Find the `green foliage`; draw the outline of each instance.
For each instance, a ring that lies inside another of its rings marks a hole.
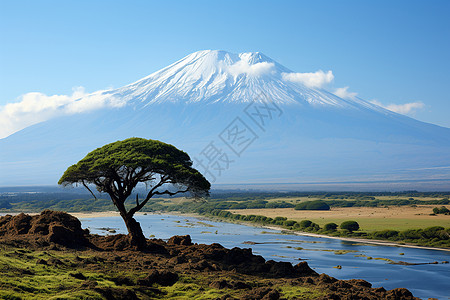
[[[155,140],[150,140],[139,138],[131,138],[108,144],[89,153],[76,164],[69,167],[57,183],[63,185],[82,184],[80,185],[95,184],[98,191],[107,193],[118,198],[126,196],[124,200],[129,196],[138,183],[154,182],[156,178],[160,177],[160,184],[170,183],[183,186],[195,196],[203,196],[209,192],[210,184],[201,173],[192,167],[192,162],[188,154],[171,145]]]
[[[312,221],[308,220],[303,220],[298,224],[300,224],[300,228],[306,228],[310,227],[313,223]]]
[[[346,230],[347,230],[351,233],[355,231],[359,230],[359,224],[355,221],[345,221],[341,223],[340,228]]]
[[[328,223],[324,225],[324,230],[327,231],[336,231],[336,230],[338,227],[339,226],[335,223]]]
[[[450,210],[445,207],[446,206],[441,206],[440,208],[438,207],[433,208],[433,213],[436,214],[443,214],[448,215],[450,214]]]
[[[295,206],[295,210],[330,210],[330,206],[325,202],[321,200],[318,200],[314,201],[308,201],[301,203],[300,203]]]
[[[391,239],[395,238],[399,236],[399,231],[393,230],[385,230],[381,231],[377,231],[372,234],[372,237],[376,239]]]

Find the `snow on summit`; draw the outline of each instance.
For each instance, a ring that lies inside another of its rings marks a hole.
[[[231,103],[244,103],[259,100],[262,91],[265,95],[277,104],[321,105],[339,107],[369,106],[375,108],[376,106],[363,101],[355,100],[344,100],[322,89],[308,87],[298,81],[290,80],[292,74],[297,74],[268,57],[259,52],[249,52],[237,54],[219,50],[206,50],[193,53],[174,63],[134,83],[118,89],[106,92],[129,102],[146,105],[168,102],[173,103],[214,103],[218,102]]]

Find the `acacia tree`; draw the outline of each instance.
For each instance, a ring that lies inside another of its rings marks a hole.
[[[117,208],[126,225],[129,235],[131,245],[141,249],[146,247],[146,241],[139,223],[134,218],[134,214],[143,208],[148,201],[155,195],[167,195],[171,196],[181,193],[189,193],[196,198],[203,197],[209,194],[210,184],[201,173],[192,167],[192,162],[188,154],[171,145],[155,140],[150,140],[139,138],[131,138],[108,144],[89,153],[76,164],[69,167],[57,183],[64,186],[73,185],[82,185],[96,198],[89,185],[94,184],[99,192],[108,193],[112,201]],[[130,196],[133,190],[139,183],[145,183],[147,188],[145,198],[141,199],[136,195],[135,204],[130,208],[126,209],[125,202]]]

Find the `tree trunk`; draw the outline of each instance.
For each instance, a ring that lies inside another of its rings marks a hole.
[[[127,228],[128,232],[129,232],[130,242],[131,245],[136,247],[138,250],[142,250],[146,248],[146,239],[143,233],[140,224],[131,216],[126,215],[128,214],[121,214],[122,218],[123,218]]]

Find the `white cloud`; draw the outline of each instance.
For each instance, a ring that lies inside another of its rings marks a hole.
[[[48,96],[42,93],[34,92],[25,94],[18,98],[18,102],[10,103],[0,107],[0,138],[3,138],[13,133],[31,125],[48,120],[55,117],[85,112],[106,107],[120,107],[126,104],[125,102],[113,97],[106,95],[101,92],[90,94],[86,94],[83,87],[73,88],[73,95],[56,95]]]
[[[331,70],[326,73],[320,70],[313,73],[282,73],[282,78],[287,81],[301,83],[309,87],[317,88],[321,88],[330,83],[334,80],[334,76]]]
[[[229,72],[234,76],[237,76],[241,74],[247,74],[251,76],[259,76],[270,73],[274,68],[274,63],[264,62],[262,62],[254,64],[248,64],[245,60],[241,60],[228,67]]]
[[[414,102],[402,104],[391,104],[385,105],[380,102],[376,100],[369,101],[376,105],[380,106],[389,110],[400,114],[409,115],[413,115],[417,112],[416,111],[425,107],[424,103],[420,102]]]
[[[337,96],[344,99],[355,99],[357,95],[357,93],[355,92],[349,92],[348,89],[349,87],[348,86],[341,88],[337,88],[334,93]]]

